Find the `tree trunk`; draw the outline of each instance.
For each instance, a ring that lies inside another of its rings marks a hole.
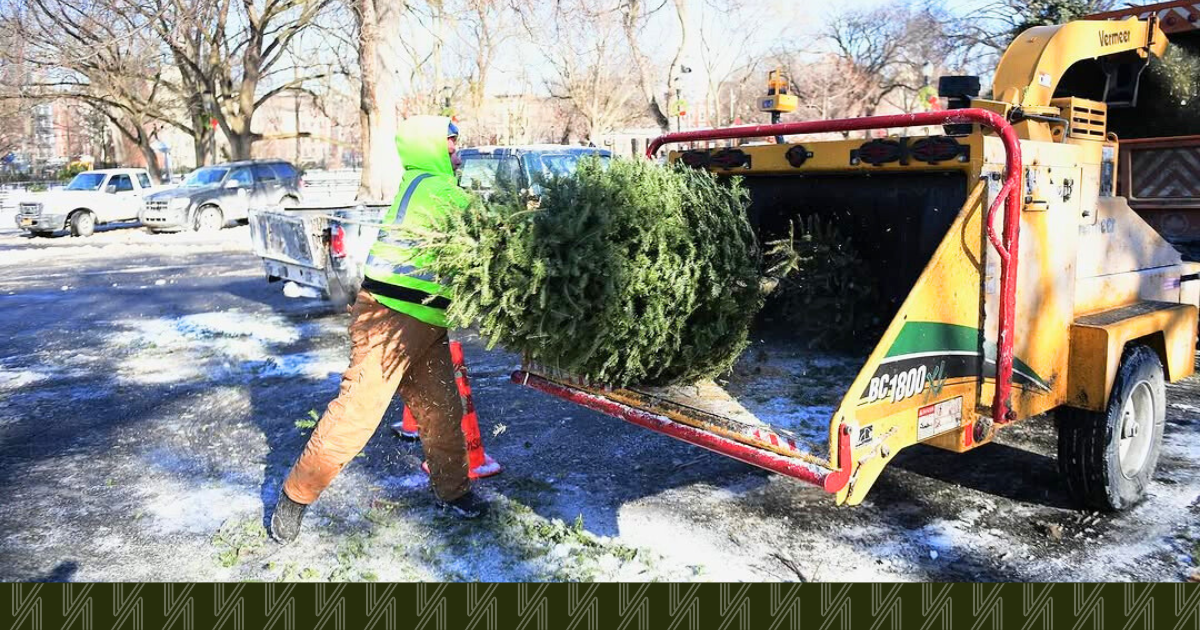
[[[194,88],[194,95],[188,98],[188,105],[191,116],[191,134],[193,145],[195,164],[197,168],[206,165],[210,151],[212,138],[214,131],[211,126],[209,116],[204,105],[203,97],[199,92],[199,88]]]
[[[400,93],[395,65],[401,57],[400,38],[400,22],[407,7],[400,3],[371,0],[357,0],[360,33],[359,58],[362,75],[360,95],[360,116],[363,165],[357,199],[371,201],[389,201],[395,196],[402,176],[402,167],[394,145]]]
[[[194,163],[197,168],[207,165],[211,143],[212,130],[208,125],[208,120],[203,120],[204,124],[201,131],[199,131],[192,136],[194,155]]]
[[[247,130],[238,132],[232,130],[227,136],[230,146],[230,157],[232,161],[248,160],[252,158],[252,147],[253,143],[256,139],[255,134]],[[250,124],[243,125],[248,128]]]
[[[636,75],[638,84],[642,91],[648,113],[664,134],[670,131],[670,120],[658,99],[656,83],[652,77],[652,73],[647,61],[641,51],[641,46],[638,40],[638,22],[641,18],[641,0],[625,0],[622,7],[622,24],[624,34],[637,70]],[[673,87],[673,78],[681,48],[677,49],[676,60],[669,69],[668,88]],[[673,98],[673,93],[668,93],[668,99]],[[686,27],[683,35],[686,37]]]
[[[159,166],[156,153],[151,146],[150,136],[146,131],[142,123],[134,120],[119,118],[106,109],[98,109],[108,119],[119,132],[137,146],[144,159],[148,173],[154,183],[159,184],[164,183],[162,170]]]
[[[137,137],[136,142],[141,153],[146,163],[146,167],[149,175],[155,184],[165,184],[163,171],[158,162],[158,158],[157,154],[151,146],[150,139],[143,129],[139,126],[137,129]]]

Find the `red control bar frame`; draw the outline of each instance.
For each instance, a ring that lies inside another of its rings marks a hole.
[[[640,409],[635,408],[590,392],[560,384],[519,369],[511,375],[512,381],[596,411],[764,469],[798,479],[817,486],[830,493],[838,493],[848,484],[851,473],[851,450],[849,429],[844,425],[839,427],[837,445],[837,469],[832,470],[794,457],[789,457],[747,444]]]
[[[1010,404],[1013,368],[1013,341],[1014,335],[1021,203],[1020,194],[1023,169],[1020,143],[1016,131],[1003,116],[985,109],[969,108],[893,115],[811,121],[687,131],[665,134],[654,139],[648,146],[646,154],[651,160],[663,145],[673,143],[803,134],[955,124],[978,124],[995,132],[1001,139],[1006,155],[1006,170],[1002,185],[986,216],[986,233],[1001,262],[997,365],[992,411],[994,423],[1003,424],[1015,419]],[[995,212],[1004,204],[1003,237],[996,234],[994,220]]]

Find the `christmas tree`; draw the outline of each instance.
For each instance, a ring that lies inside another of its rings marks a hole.
[[[884,307],[869,266],[859,255],[850,238],[844,235],[834,222],[818,215],[812,215],[795,223],[789,238],[771,244],[787,250],[794,272],[782,278],[777,288],[769,295],[763,308],[763,317],[770,322],[782,322],[791,336],[813,348],[862,351],[864,345],[874,343],[886,323],[881,317]]]
[[[781,276],[788,259],[785,246],[778,258],[784,262],[767,269],[746,213],[748,195],[737,179],[720,182],[706,172],[679,167],[661,167],[644,160],[612,161],[584,160],[573,175],[550,182],[535,208],[512,193],[476,202],[463,212],[448,212],[432,233],[415,235],[434,261],[427,268],[454,292],[447,316],[458,326],[476,325],[492,345],[499,344],[537,362],[612,386],[693,382],[727,371],[745,347],[750,327],[763,302],[769,275]]]

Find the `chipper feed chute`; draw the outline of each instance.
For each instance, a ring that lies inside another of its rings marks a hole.
[[[984,110],[951,111],[668,134],[651,144],[651,154],[664,143],[848,130],[973,123],[997,131],[993,141],[1004,156],[997,179],[968,186],[968,171],[982,163],[984,136],[954,145],[954,153],[940,154],[946,147],[926,147],[929,159],[917,168],[893,169],[871,165],[870,148],[848,161],[851,143],[813,154],[803,177],[794,177],[787,146],[761,147],[753,156],[738,150],[723,153],[736,159],[713,162],[742,177],[751,194],[751,219],[762,239],[781,232],[792,221],[831,207],[849,215],[835,217],[858,230],[867,247],[892,250],[867,252],[879,281],[889,283],[882,292],[894,317],[867,360],[817,357],[778,331],[757,340],[727,381],[662,388],[613,389],[579,381],[544,366],[528,365],[513,375],[514,381],[766,469],[813,483],[851,503],[859,502],[889,457],[905,445],[933,439],[972,443],[977,410],[993,404],[980,398],[985,374],[997,385],[986,390],[1001,403],[993,408],[995,418],[1003,420],[1012,380],[1012,281],[1017,257],[1002,257],[996,265],[998,296],[1010,296],[1008,305],[1001,300],[989,336],[998,351],[985,358],[981,316],[985,214],[1003,226],[1004,239],[995,236],[995,246],[1006,251],[1016,242],[1016,175],[1021,171],[1019,146],[1010,126],[1001,117]],[[796,391],[812,393],[808,376],[816,372],[837,391],[832,399],[797,402]],[[866,169],[883,171],[869,184],[845,176]],[[924,363],[931,353],[946,357],[933,372]],[[1006,205],[1003,223],[991,215]]]

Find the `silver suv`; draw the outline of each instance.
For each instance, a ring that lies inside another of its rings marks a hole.
[[[234,221],[247,220],[249,208],[297,205],[301,199],[300,173],[289,162],[278,160],[249,160],[203,167],[190,173],[180,186],[172,190],[147,196],[139,218],[142,224],[154,231],[176,231],[190,229],[198,231],[215,231]]]

